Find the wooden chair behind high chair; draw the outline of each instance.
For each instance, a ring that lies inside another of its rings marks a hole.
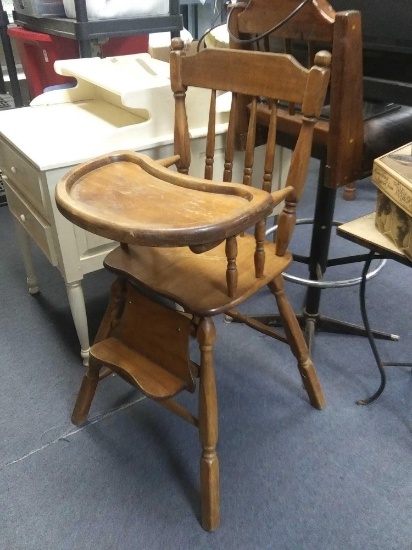
[[[251,49],[262,51],[283,50],[296,56],[301,62],[310,66],[313,62],[314,53],[322,47],[332,52],[331,77],[327,106],[315,128],[312,155],[321,160],[319,180],[322,185],[334,189],[344,186],[344,196],[349,200],[354,198],[355,189],[354,182],[372,174],[373,159],[412,140],[412,107],[368,101],[363,92],[363,48],[361,12],[352,10],[336,11],[327,0],[308,1],[304,4],[301,0],[253,0],[253,2],[240,2],[230,7],[228,26],[231,35],[230,48]],[[289,107],[278,113],[278,144],[287,147],[293,147],[299,130],[301,116],[298,108]],[[262,106],[257,116],[264,126],[268,124],[268,109]],[[245,132],[247,114],[238,122],[240,139]],[[262,39],[250,42],[258,37],[265,35]]]
[[[333,218],[338,188],[344,186],[349,198],[353,198],[355,187],[351,183],[370,174],[374,158],[412,140],[412,108],[398,105],[372,104],[363,96],[363,54],[361,16],[359,11],[335,11],[327,0],[253,0],[234,4],[230,9],[228,24],[230,32],[231,48],[267,51],[284,49],[305,63],[312,63],[314,52],[321,47],[330,50],[332,55],[330,87],[326,106],[315,128],[311,156],[320,160],[317,191],[313,197],[314,213],[312,219],[299,220],[303,223],[312,223],[311,242],[306,254],[294,256],[296,260],[308,265],[308,278],[293,278],[308,287],[302,311],[297,315],[310,349],[312,349],[316,332],[320,330],[358,335],[364,335],[363,327],[338,319],[323,316],[320,308],[322,289],[345,285],[345,280],[331,280],[326,273],[329,267],[337,267],[359,259],[355,256],[337,257],[329,253],[334,227],[340,223]],[[293,149],[299,131],[302,117],[299,105],[285,105],[278,113],[277,136],[278,145]],[[248,101],[246,96],[238,121],[238,147],[242,149],[247,131]],[[261,103],[257,111],[261,141],[265,140],[270,117],[270,106]],[[280,317],[275,313],[268,315],[257,315],[260,321],[277,326]],[[382,333],[382,337],[390,337]]]
[[[219,471],[217,454],[218,422],[213,357],[215,334],[213,316],[223,314],[248,319],[233,309],[267,285],[275,298],[284,321],[285,335],[251,321],[250,326],[289,345],[297,360],[300,375],[312,405],[318,409],[324,406],[324,397],[298,323],[285,294],[282,274],[292,260],[287,248],[294,227],[296,206],[302,193],[308,167],[314,126],[322,107],[328,83],[330,55],[323,51],[315,57],[315,66],[309,70],[300,66],[292,56],[229,50],[205,50],[194,56],[184,56],[180,39],[174,39],[170,60],[171,84],[175,99],[175,157],[155,162],[146,156],[124,151],[105,155],[77,167],[58,184],[56,194],[58,209],[72,222],[90,231],[120,242],[120,246],[106,257],[105,267],[119,276],[112,287],[109,305],[90,353],[90,366],[83,380],[72,417],[74,424],[85,423],[98,382],[108,369],[198,428],[202,448],[200,464],[201,519],[205,530],[215,530],[219,524]],[[269,193],[274,163],[276,124],[276,103],[278,99],[302,103],[302,126],[284,190]],[[205,179],[188,176],[190,162],[190,140],[185,101],[187,88],[192,86],[211,89],[210,114],[206,144]],[[269,131],[273,139],[268,140],[262,190],[250,186],[253,167],[257,107],[264,97],[273,107]],[[232,105],[227,134],[224,173],[217,182],[212,182],[216,116],[215,111],[217,91],[232,91]],[[237,97],[246,94],[253,97],[245,156],[243,183],[231,183],[233,162]],[[280,221],[276,244],[265,240],[266,218],[283,199],[285,204]],[[194,414],[173,399],[181,390],[194,391],[199,378],[198,415]],[[189,356],[188,340],[195,335],[200,349],[200,364],[196,365]],[[165,299],[179,305],[182,311],[164,303]],[[254,235],[246,230],[254,226]],[[169,168],[174,163],[178,171]]]
[[[320,179],[325,186],[335,188],[352,182],[360,177],[363,145],[363,106],[362,33],[360,12],[352,11],[337,13],[326,0],[311,1],[302,6],[301,0],[254,0],[250,3],[240,2],[230,7],[228,24],[231,48],[265,51],[278,50],[293,54],[305,64],[311,65],[319,45],[332,52],[331,76],[327,115],[316,123],[311,155],[322,160]],[[300,128],[301,114],[298,106],[285,106],[278,114],[278,144],[293,149]],[[241,147],[247,125],[247,110],[238,122],[239,143]],[[259,122],[264,126],[268,126],[269,108],[263,104],[258,113]],[[253,41],[262,34],[267,36],[259,40]],[[274,27],[273,33],[266,34]],[[285,21],[279,28],[275,26]],[[287,19],[295,11],[295,15]]]

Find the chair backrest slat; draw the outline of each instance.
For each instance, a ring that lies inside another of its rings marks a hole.
[[[228,125],[226,141],[226,145],[224,157],[224,168],[223,181],[228,182],[232,182],[233,170],[233,165],[235,150],[235,143],[237,102],[237,93],[232,93],[232,99]]]
[[[208,132],[206,138],[206,150],[205,169],[204,178],[212,181],[213,177],[214,151],[215,151],[215,137],[216,115],[216,90],[211,90],[211,95],[209,112],[208,127]]]
[[[307,70],[299,63],[287,56],[274,56],[270,53],[249,52],[249,56],[245,59],[241,50],[230,50],[230,66],[227,57],[228,53],[227,49],[213,48],[203,50],[196,55],[185,56],[180,69],[181,73],[178,78],[187,86],[192,86],[210,89],[212,81],[214,88],[223,91],[229,91],[257,97],[280,98],[284,95],[289,96],[291,101],[302,103],[304,94],[304,87],[307,77]],[[174,56],[175,52],[171,52],[171,69],[173,72]],[[283,74],[284,78],[279,78],[279,74]],[[213,67],[214,74],[210,75]],[[250,76],[246,72],[250,70]]]
[[[245,154],[244,163],[243,179],[243,183],[247,185],[252,185],[252,176],[253,170],[254,154],[256,139],[256,119],[257,103],[257,99],[255,96],[252,100],[251,105],[249,116],[249,123]]]
[[[270,192],[272,183],[273,174],[275,163],[276,137],[277,123],[277,109],[276,105],[273,101],[269,101],[270,115],[270,119],[268,131],[267,142],[266,150],[265,155],[264,172],[262,186],[263,190]]]
[[[332,42],[333,26],[335,12],[330,4],[325,0],[315,0],[307,3],[288,20],[275,31],[277,36],[287,39],[300,40],[310,40],[318,42]],[[262,35],[283,21],[301,4],[301,0],[254,0],[249,6],[244,2],[239,2],[232,7],[242,10],[237,23],[239,34],[245,37],[249,35]],[[231,19],[231,13],[228,18]]]

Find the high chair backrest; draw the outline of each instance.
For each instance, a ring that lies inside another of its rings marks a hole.
[[[193,56],[185,56],[181,39],[173,39],[170,59],[171,84],[175,99],[175,154],[180,156],[177,166],[179,171],[188,174],[191,159],[189,125],[185,102],[187,88],[193,86],[211,90],[209,120],[206,141],[205,168],[204,178],[232,182],[238,109],[244,107],[239,99],[245,96],[252,97],[251,102],[244,158],[243,177],[240,183],[251,185],[253,170],[258,108],[263,103],[270,105],[271,111],[264,164],[263,190],[270,191],[275,155],[278,101],[301,104],[301,127],[286,181],[286,187],[292,187],[286,199],[285,207],[280,217],[277,235],[278,254],[284,254],[294,227],[296,205],[302,193],[310,158],[314,126],[323,106],[329,78],[330,53],[320,51],[314,58],[315,65],[308,69],[299,64],[292,55],[221,49],[206,49]],[[223,174],[213,174],[214,150],[215,146],[216,100],[219,92],[232,92],[232,98],[227,131]],[[257,240],[263,239],[265,223],[259,225]]]

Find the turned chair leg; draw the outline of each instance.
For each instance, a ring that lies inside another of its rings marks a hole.
[[[210,318],[201,319],[197,332],[197,338],[201,355],[200,367],[199,396],[199,433],[202,449],[200,464],[201,519],[202,527],[208,531],[213,531],[218,528],[220,521],[219,478],[219,464],[216,449],[218,434],[217,399],[213,360],[213,346],[216,336],[214,324]]]
[[[111,286],[109,302],[99,327],[93,343],[95,344],[107,338],[119,319],[125,303],[126,286],[127,282],[125,278],[120,276],[115,279]]]
[[[270,290],[274,294],[285,331],[287,339],[293,353],[297,359],[299,371],[301,375],[305,389],[308,395],[310,402],[315,408],[322,409],[325,405],[325,398],[312,361],[310,357],[307,345],[295,314],[285,294],[283,277],[279,275],[268,285]]]
[[[99,381],[99,373],[102,365],[95,365],[91,364],[88,369],[88,371],[84,376],[71,418],[73,424],[77,425],[81,425],[86,422],[92,401],[94,397],[97,385]]]

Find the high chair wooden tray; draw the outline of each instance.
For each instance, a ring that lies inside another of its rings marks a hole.
[[[148,246],[196,246],[218,241],[242,232],[273,210],[275,202],[271,194],[245,185],[211,181],[182,174],[167,167],[179,160],[178,156],[154,162],[149,156],[126,151],[119,151],[100,157],[76,167],[61,180],[56,189],[57,206],[64,216],[77,225],[98,235],[124,243]],[[285,196],[290,192],[286,189]]]

